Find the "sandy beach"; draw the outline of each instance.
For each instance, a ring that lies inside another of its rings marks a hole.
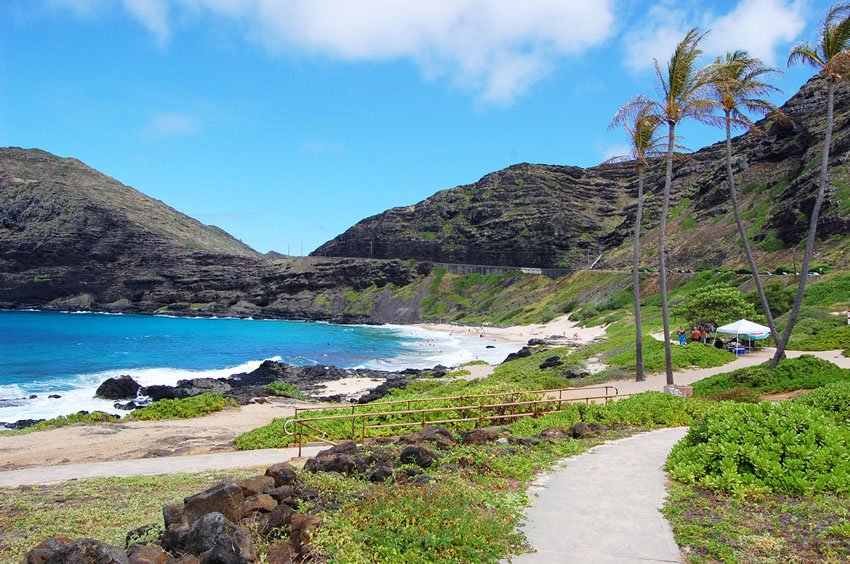
[[[537,338],[558,337],[579,344],[585,344],[605,334],[605,327],[581,327],[567,316],[562,316],[544,324],[535,324],[523,326],[498,327],[486,325],[474,326],[443,324],[417,324],[413,326],[424,329],[452,334],[477,334],[486,339],[499,342],[506,342],[524,345],[531,339]]]

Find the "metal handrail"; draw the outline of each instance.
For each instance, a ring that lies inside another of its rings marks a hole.
[[[603,386],[594,386],[578,388],[562,388],[539,390],[528,390],[508,392],[496,392],[484,394],[475,394],[456,396],[447,396],[401,400],[380,401],[371,403],[347,406],[331,407],[326,406],[308,407],[296,407],[294,417],[297,418],[300,413],[311,411],[326,411],[331,409],[346,410],[350,409],[353,415],[357,410],[370,408],[379,405],[383,406],[418,403],[436,401],[496,397],[511,396],[518,394],[530,393],[573,392],[581,392],[591,390],[604,390],[607,396],[609,388],[615,390],[615,395],[619,394],[617,386],[605,385]]]
[[[369,405],[351,406],[351,413],[322,416],[299,419],[299,415],[307,411],[325,410],[338,408],[297,408],[294,417],[284,421],[284,431],[287,435],[296,437],[300,456],[305,437],[329,444],[336,444],[328,438],[329,434],[315,426],[318,422],[351,420],[351,440],[357,439],[358,421],[360,429],[359,438],[362,443],[366,437],[366,431],[372,429],[469,422],[475,421],[477,427],[488,421],[534,416],[562,409],[562,404],[581,402],[589,403],[596,400],[604,400],[606,405],[610,399],[619,397],[619,390],[614,386],[605,385],[585,388],[567,388],[510,392],[390,401],[372,405],[395,405],[406,404],[408,408],[394,411],[365,412],[357,413],[355,408]],[[411,409],[411,404],[427,401],[453,401],[460,401],[462,405],[451,405],[442,407]],[[375,424],[367,424],[367,419],[389,416],[407,416],[407,421]],[[463,403],[473,399],[491,398],[511,395],[515,401],[496,403]],[[426,418],[426,414],[453,412],[460,412],[460,417],[430,420]],[[579,397],[563,397],[565,392],[586,392],[592,390],[604,390],[604,395],[590,395]],[[541,398],[516,400],[517,395],[539,394]],[[503,410],[504,411],[485,414],[485,410]],[[466,416],[466,412],[476,412],[477,415]],[[547,407],[554,404],[558,404],[554,410]],[[559,397],[546,397],[557,392]],[[518,414],[517,407],[525,410]],[[295,429],[290,431],[290,425],[294,425]],[[510,407],[511,413],[504,413]]]

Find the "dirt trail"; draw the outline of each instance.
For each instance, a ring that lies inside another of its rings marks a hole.
[[[268,424],[274,419],[292,415],[296,406],[316,405],[287,399],[270,399],[270,403],[247,405],[237,409],[230,409],[200,418],[163,421],[140,421],[104,424],[78,425],[24,434],[0,433],[0,470],[6,470],[49,465],[210,453],[235,450],[231,442],[240,433]]]

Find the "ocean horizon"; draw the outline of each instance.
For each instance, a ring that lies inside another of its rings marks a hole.
[[[461,331],[451,335],[414,326],[385,325],[381,326],[339,325],[321,322],[185,317],[79,312],[0,311],[0,422],[57,417],[84,410],[126,414],[113,406],[114,401],[94,398],[95,389],[107,378],[128,374],[144,386],[157,384],[174,385],[178,380],[204,377],[219,378],[254,370],[266,359],[302,366],[318,365],[398,371],[407,368],[430,368],[438,364],[454,366],[475,360],[498,362],[516,349],[516,345],[492,342]]]

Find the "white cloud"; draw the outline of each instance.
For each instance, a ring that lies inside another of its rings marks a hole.
[[[160,46],[165,46],[168,42],[170,38],[170,29],[168,20],[169,10],[168,0],[123,0],[124,7],[146,27],[154,36]]]
[[[743,0],[732,12],[715,20],[711,25],[711,31],[707,37],[704,45],[706,52],[717,56],[736,49],[742,49],[772,65],[777,64],[776,50],[779,45],[790,43],[797,38],[804,28],[806,23],[805,2],[799,0],[790,2],[782,0]]]
[[[161,138],[185,136],[189,136],[197,134],[201,129],[200,123],[193,118],[185,114],[178,112],[158,112],[153,115],[148,123],[142,130],[143,136],[151,138]]]
[[[164,45],[172,32],[168,20],[178,12],[189,17],[210,15],[237,22],[252,40],[260,43],[271,52],[291,56],[314,56],[343,61],[382,61],[409,60],[418,66],[426,79],[447,75],[455,86],[472,91],[485,103],[509,103],[546,74],[558,58],[578,55],[610,38],[614,23],[613,0],[526,0],[519,2],[512,0],[123,0],[123,5]]]
[[[695,27],[708,32],[702,44],[705,57],[713,58],[738,49],[745,50],[769,64],[777,64],[777,50],[795,40],[805,27],[807,2],[803,0],[740,0],[732,10],[725,14],[719,15],[708,12],[697,4],[661,2],[649,9],[645,18],[631,26],[638,30],[626,34],[623,41],[624,55],[623,63],[627,68],[637,71],[651,68],[653,57],[663,64],[669,57],[676,45],[690,28]]]

